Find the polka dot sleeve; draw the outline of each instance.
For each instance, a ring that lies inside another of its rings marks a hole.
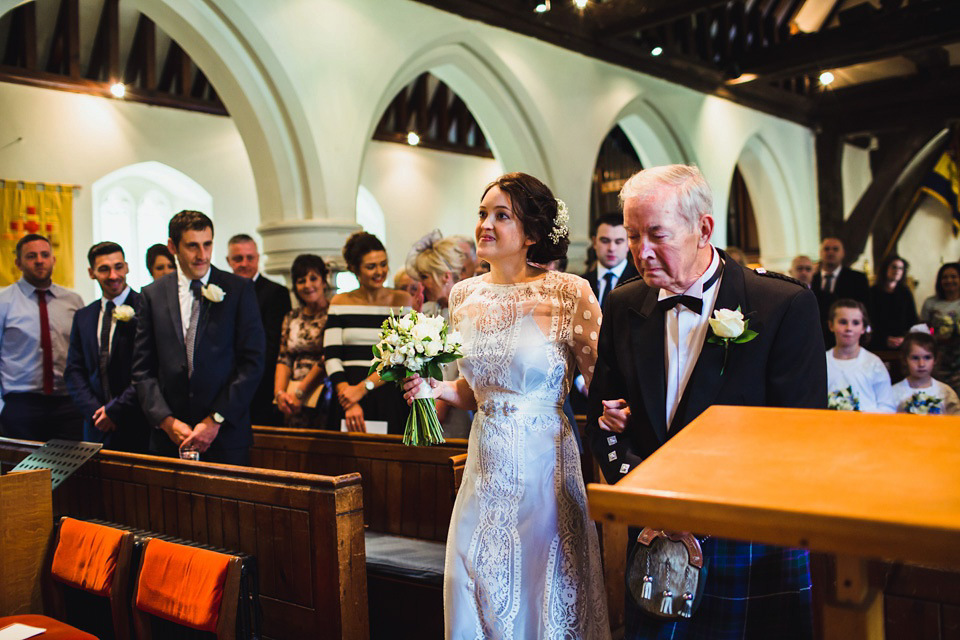
[[[597,359],[597,344],[602,318],[602,314],[597,299],[586,280],[579,279],[577,300],[572,320],[571,347],[576,363],[588,387],[592,379]]]

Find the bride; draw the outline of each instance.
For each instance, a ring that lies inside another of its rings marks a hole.
[[[565,255],[569,243],[566,208],[536,177],[511,172],[488,185],[480,203],[476,231],[478,257],[491,265],[490,273],[457,283],[449,296],[451,325],[462,333],[465,357],[459,362],[461,377],[453,382],[429,381],[435,397],[458,407],[477,411],[470,434],[466,469],[453,511],[447,542],[444,584],[445,627],[447,639],[610,638],[596,530],[588,516],[577,443],[562,410],[576,363],[589,383],[594,370],[601,313],[587,281],[570,274],[548,271],[538,266]],[[409,403],[423,381],[413,376],[404,386]]]

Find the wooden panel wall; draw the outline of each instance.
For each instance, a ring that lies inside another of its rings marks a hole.
[[[453,476],[449,458],[466,452],[467,440],[452,440],[444,445],[429,447],[410,447],[403,445],[401,437],[388,435],[348,434],[321,430],[254,427],[254,446],[251,452],[251,463],[259,467],[331,475],[359,472],[362,479],[365,524],[373,531],[445,542],[452,509]]]

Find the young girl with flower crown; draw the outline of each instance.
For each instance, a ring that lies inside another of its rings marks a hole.
[[[956,393],[951,387],[931,377],[937,358],[936,344],[934,338],[927,333],[913,332],[906,336],[900,350],[901,360],[908,374],[906,378],[893,386],[892,391],[898,413],[933,414],[942,414],[955,415],[960,413],[960,402]]]
[[[881,360],[875,355],[860,346],[860,342],[870,324],[864,304],[850,299],[841,299],[832,304],[828,315],[830,331],[835,335],[837,345],[826,352],[827,361],[828,393],[832,397],[837,397],[849,389],[849,402],[841,406],[852,406],[863,412],[890,413],[896,412],[891,393],[890,376]]]

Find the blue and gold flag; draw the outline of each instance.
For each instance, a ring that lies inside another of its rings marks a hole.
[[[949,153],[944,152],[933,170],[928,175],[920,187],[920,191],[933,197],[945,205],[950,211],[953,222],[953,235],[957,236],[960,231],[960,173],[956,162]]]

